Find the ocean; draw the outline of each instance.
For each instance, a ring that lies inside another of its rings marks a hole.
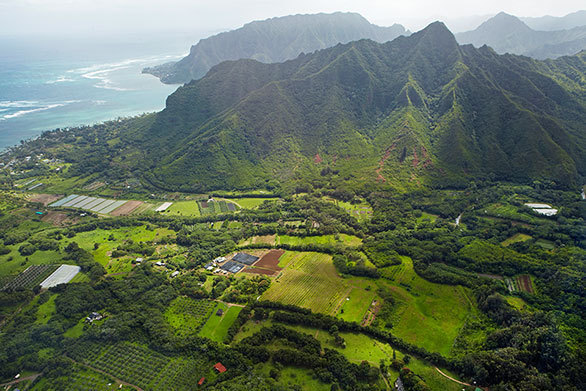
[[[179,59],[187,54],[190,45],[206,34],[195,34],[181,34],[155,35],[151,38],[143,36],[128,36],[123,39],[116,37],[104,39],[89,38],[13,37],[0,37],[0,151],[24,140],[36,137],[45,130],[98,123],[107,120],[161,110],[165,105],[165,98],[179,86],[165,85],[153,76],[140,73],[144,67]]]

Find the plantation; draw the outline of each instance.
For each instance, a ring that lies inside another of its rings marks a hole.
[[[184,337],[190,335],[196,334],[203,324],[208,320],[216,306],[216,303],[208,300],[196,300],[182,296],[175,299],[170,305],[165,314],[165,318],[176,331],[177,335]]]
[[[193,359],[175,358],[168,357],[142,346],[128,343],[119,343],[112,345],[100,345],[96,343],[79,343],[71,349],[69,354],[74,359],[126,382],[147,390],[158,390],[165,389],[188,390],[197,380],[201,374],[202,362]]]
[[[332,263],[331,256],[324,254],[310,252],[306,253],[292,252],[287,251],[280,259],[279,266],[286,265],[285,269],[276,278],[269,289],[263,294],[262,299],[300,306],[319,312],[330,313],[337,311],[338,307],[345,298],[349,290],[346,281],[340,278]]]
[[[5,285],[1,290],[18,289],[31,289],[37,286],[59,268],[59,265],[39,265],[35,266],[31,266],[12,280]]]

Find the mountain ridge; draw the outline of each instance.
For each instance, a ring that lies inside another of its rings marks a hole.
[[[568,30],[550,31],[538,31],[531,28],[518,17],[501,12],[483,23],[474,30],[456,34],[457,41],[463,44],[472,44],[477,47],[485,44],[492,47],[500,54],[509,53],[524,55],[539,59],[554,58],[566,55],[573,55],[586,48],[586,25],[578,26]]]
[[[383,27],[372,24],[359,14],[338,12],[331,14],[316,14],[292,15],[251,22],[237,29],[221,33],[201,40],[191,48],[188,56],[176,62],[168,63],[156,67],[146,68],[142,72],[152,74],[160,78],[162,82],[170,84],[181,84],[203,77],[212,66],[224,61],[250,58],[267,63],[280,62],[297,57],[300,53],[311,52],[333,46],[338,43],[345,43],[364,38],[368,38],[381,42],[388,41],[408,32],[403,26],[396,24],[389,27]]]
[[[204,78],[182,86],[168,98],[166,107],[142,136],[143,158],[150,163],[144,177],[154,185],[192,191],[222,188],[254,188],[271,181],[293,181],[297,178],[318,175],[321,168],[328,167],[340,173],[332,181],[349,181],[359,186],[406,184],[410,186],[431,181],[449,182],[491,175],[501,179],[522,181],[546,179],[570,186],[585,174],[585,129],[584,88],[580,81],[585,69],[584,54],[543,62],[513,55],[500,55],[488,47],[459,46],[453,34],[439,21],[419,32],[382,44],[367,40],[351,42],[275,64],[265,64],[251,59],[225,62],[213,67]]]

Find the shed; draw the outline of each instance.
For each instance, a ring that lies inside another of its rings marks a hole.
[[[199,380],[198,385],[200,386],[204,383],[205,379],[205,377],[203,377]]]

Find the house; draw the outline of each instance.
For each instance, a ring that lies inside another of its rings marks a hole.
[[[226,372],[226,368],[219,362],[212,367],[215,369],[220,373],[222,373]]]
[[[171,277],[175,277],[179,275],[181,273],[178,271],[174,271],[171,275]]]
[[[137,258],[136,259],[136,263],[141,263],[145,260],[141,257]]]
[[[154,264],[157,266],[165,266],[165,263],[159,261]]]
[[[91,323],[94,321],[100,320],[104,317],[100,314],[96,312],[91,312],[93,313],[89,314],[85,321]]]
[[[203,377],[199,380],[198,385],[200,386],[204,383],[205,379],[205,377]]]

